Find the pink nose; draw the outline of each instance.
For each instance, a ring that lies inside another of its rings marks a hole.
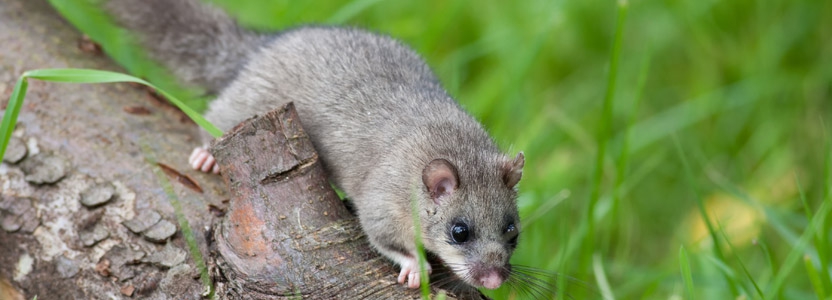
[[[503,281],[502,279],[496,271],[491,271],[479,278],[480,283],[486,288],[489,289],[495,289],[499,287],[502,283]]]

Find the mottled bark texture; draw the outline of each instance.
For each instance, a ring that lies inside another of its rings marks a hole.
[[[204,288],[172,203],[166,194],[146,157],[150,156],[196,180],[205,192],[200,193],[175,182],[174,187],[184,219],[196,237],[196,247],[203,257],[209,257],[210,252],[205,237],[215,218],[209,207],[224,209],[227,196],[221,178],[190,171],[187,164],[188,153],[198,142],[198,129],[179,112],[150,96],[144,89],[126,84],[105,84],[87,85],[54,83],[32,80],[14,135],[14,152],[0,166],[0,299],[83,299],[200,299]],[[16,81],[24,71],[45,68],[87,68],[123,72],[111,60],[82,41],[82,35],[58,15],[45,0],[0,0],[0,111],[4,109]]]
[[[356,221],[330,189],[318,159],[293,110],[289,107],[249,121],[218,142],[213,150],[223,168],[224,184],[219,177],[189,170],[186,157],[198,141],[198,128],[184,119],[182,114],[148,95],[143,89],[125,84],[77,85],[32,81],[19,121],[12,153],[0,168],[0,299],[115,299],[201,299],[204,289],[195,255],[186,242],[182,226],[188,226],[195,238],[196,248],[206,262],[219,299],[312,298],[372,298],[395,299],[419,297],[417,292],[395,284],[396,267],[371,250]],[[3,109],[17,78],[26,70],[45,68],[87,68],[121,71],[67,23],[43,0],[0,0],[0,109]],[[164,165],[164,172],[170,179],[179,202],[171,202],[147,157]],[[479,293],[468,291],[470,297],[479,298]]]

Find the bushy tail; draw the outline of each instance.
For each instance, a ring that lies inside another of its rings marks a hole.
[[[214,94],[231,81],[250,55],[265,43],[266,37],[257,33],[243,29],[223,11],[198,0],[109,0],[104,6],[118,24],[138,35],[141,43],[153,59],[157,60],[171,70],[175,75],[186,83],[201,86]]]

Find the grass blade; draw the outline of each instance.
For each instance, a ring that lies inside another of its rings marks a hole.
[[[823,220],[821,226],[828,230],[820,230],[816,232],[815,241],[815,246],[817,249],[819,262],[824,268],[820,275],[821,281],[826,291],[832,291],[832,277],[827,269],[832,263],[829,256],[832,249],[832,244],[829,238],[828,229],[832,227],[832,210],[820,215]],[[824,166],[823,175],[824,190],[822,202],[826,204],[832,202],[832,142],[828,138],[825,144]],[[826,129],[825,123],[821,118],[821,125],[824,136],[829,137],[828,133]]]
[[[601,258],[599,253],[595,253],[593,256],[593,268],[597,283],[602,295],[605,300],[614,300],[615,298],[609,283],[603,266],[601,262]]]
[[[213,284],[209,275],[207,267],[198,246],[195,238],[188,221],[183,212],[181,204],[169,180],[159,166],[155,158],[147,145],[148,144],[142,143],[142,152],[144,152],[146,161],[150,164],[152,169],[160,184],[165,192],[170,203],[174,208],[175,214],[182,234],[185,239],[192,258],[197,268],[200,272],[200,278],[203,284],[204,290],[203,296],[209,298],[213,298],[214,289]]]
[[[109,71],[82,69],[42,69],[25,72],[23,76],[27,78],[37,79],[46,81],[70,83],[102,83],[125,82],[130,82],[142,84],[150,87],[156,90],[181,110],[199,125],[215,137],[221,136],[222,132],[205,119],[197,112],[169,93],[142,79],[128,75]]]
[[[752,284],[760,299],[764,298],[764,295],[762,291],[754,278],[748,270],[742,260],[737,253],[737,251],[734,247],[726,233],[723,226],[722,227],[720,223],[720,231],[725,240],[729,250],[733,253],[743,272],[746,277]]]
[[[773,278],[778,271],[780,267],[777,260],[772,254],[767,244],[763,240],[758,240],[756,244],[766,259],[768,263],[768,268],[766,268],[766,273],[765,277],[769,278]],[[778,298],[782,298],[782,295],[774,295]],[[766,282],[768,283],[771,281],[770,279]]]
[[[595,160],[595,168],[593,172],[594,176],[592,180],[592,189],[589,200],[586,217],[588,221],[588,229],[585,244],[584,253],[591,253],[594,251],[595,229],[595,223],[594,218],[595,212],[595,208],[600,198],[607,144],[609,139],[612,123],[612,114],[613,102],[615,94],[620,55],[622,46],[623,34],[628,8],[628,4],[625,0],[617,1],[618,6],[616,28],[610,59],[610,65],[605,96],[602,106],[602,122],[597,139],[597,148]],[[584,255],[582,267],[588,263],[590,255]]]
[[[805,255],[804,257],[804,261],[810,281],[812,284],[818,296],[818,299],[826,299],[827,284],[825,284],[828,277],[828,272],[818,272],[812,264],[811,256]],[[819,261],[821,266],[826,266],[825,251],[823,246],[825,242],[825,231],[821,230],[814,235],[814,242],[817,252]],[[801,201],[803,205],[807,220],[812,220],[814,217],[810,206],[807,200],[798,176],[795,173],[795,179]]]
[[[206,92],[194,87],[184,87],[180,85],[180,81],[164,67],[154,60],[150,58],[141,44],[138,37],[133,35],[130,31],[118,25],[111,17],[102,4],[107,1],[97,0],[47,0],[65,19],[98,44],[107,55],[134,76],[153,82],[159,87],[174,95],[179,99],[184,100],[188,106],[202,112],[206,108],[207,100],[199,98]]]
[[[823,284],[821,278],[817,269],[815,268],[811,258],[809,255],[804,255],[804,265],[806,269],[808,276],[818,298],[819,299],[827,299]]]
[[[10,98],[0,126],[0,158],[3,156],[14,128],[27,91],[28,79],[36,79],[45,81],[67,83],[101,83],[130,82],[142,84],[153,88],[181,110],[190,118],[214,137],[222,136],[222,131],[206,120],[200,114],[166,91],[161,89],[146,81],[129,75],[107,71],[83,69],[40,69],[25,72],[18,80]]]
[[[684,169],[685,176],[693,191],[699,212],[707,228],[713,243],[713,251],[716,259],[722,262],[725,261],[721,246],[721,241],[720,241],[713,223],[707,213],[698,185],[695,181],[692,169],[683,148],[675,134],[673,136],[673,140]],[[729,286],[734,297],[738,297],[738,292],[732,283]],[[732,282],[730,277],[723,273],[727,282]]]
[[[420,218],[419,215],[419,203],[418,198],[414,193],[411,197],[411,214],[414,230],[414,240],[416,247],[420,272],[419,273],[421,283],[420,286],[421,295],[423,300],[429,300],[430,298],[429,276],[427,272],[427,263],[425,251],[423,243]]]
[[[694,286],[688,255],[683,245],[680,248],[679,256],[680,266],[687,297],[687,299],[695,299]]]
[[[23,76],[30,78],[53,82],[74,83],[100,83],[123,82],[133,82],[144,83],[145,81],[126,74],[100,70],[78,69],[38,69],[25,72]]]
[[[23,103],[26,93],[28,85],[28,80],[24,77],[18,78],[18,80],[11,95],[2,120],[0,124],[0,161],[2,161],[10,138],[16,124],[17,118]]]
[[[832,201],[824,201],[814,217],[810,221],[806,229],[802,234],[795,245],[786,257],[773,281],[772,282],[769,287],[770,292],[766,293],[766,299],[773,299],[782,292],[781,290],[785,281],[805,251],[809,243],[810,239],[814,236],[816,231],[822,228],[823,220],[818,217],[832,212]]]
[[[628,120],[623,129],[623,139],[620,151],[619,157],[616,163],[616,171],[615,182],[612,194],[612,211],[611,224],[620,230],[619,233],[624,231],[628,227],[622,221],[621,202],[624,195],[624,188],[625,178],[628,174],[630,162],[630,152],[629,145],[631,128],[635,122],[638,110],[643,97],[644,88],[647,80],[647,76],[650,66],[651,52],[648,46],[642,60],[637,81],[636,93],[634,97],[634,102],[630,111]],[[618,246],[617,252],[622,253],[626,252],[625,247]],[[619,245],[625,245],[624,243]]]

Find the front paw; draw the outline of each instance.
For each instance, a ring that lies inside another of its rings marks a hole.
[[[210,172],[215,174],[219,174],[219,168],[213,156],[206,149],[201,147],[196,147],[193,151],[189,158],[189,163],[193,169],[202,171],[203,172]]]
[[[418,288],[421,283],[420,269],[418,261],[415,257],[411,258],[408,258],[404,261],[400,263],[401,269],[400,273],[398,277],[398,283],[403,284],[407,281],[406,285],[410,288]],[[429,275],[432,271],[430,265],[430,264],[425,263],[425,269]]]

